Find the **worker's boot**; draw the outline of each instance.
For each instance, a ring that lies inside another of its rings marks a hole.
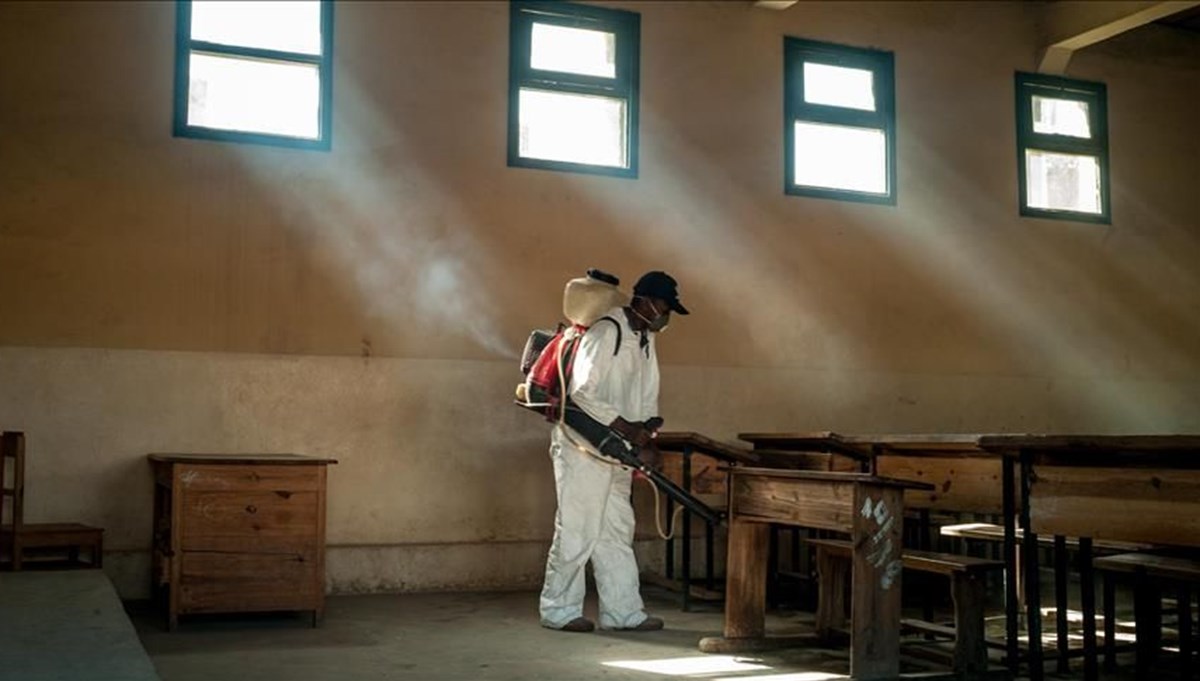
[[[593,631],[595,627],[592,621],[582,616],[574,619],[559,628],[560,631],[584,633]]]
[[[664,629],[664,620],[658,617],[648,616],[647,618],[637,625],[622,629],[622,631],[656,631]]]

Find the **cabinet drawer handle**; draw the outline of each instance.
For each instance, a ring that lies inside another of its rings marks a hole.
[[[245,508],[248,513],[255,514],[257,511],[257,507],[254,505],[249,505]]]

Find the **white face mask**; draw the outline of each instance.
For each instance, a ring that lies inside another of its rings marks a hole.
[[[659,313],[654,303],[651,299],[642,297],[656,313],[655,319],[651,319],[640,313],[635,306],[630,305],[630,309],[641,319],[646,323],[649,331],[657,333],[664,331],[668,326],[670,313],[669,309],[665,312]]]

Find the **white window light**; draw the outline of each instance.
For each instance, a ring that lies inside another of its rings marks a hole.
[[[514,166],[636,177],[638,44],[640,18],[634,13],[574,3],[511,2],[512,24],[510,60],[509,165]]]
[[[1018,178],[1021,189],[1020,209],[1021,215],[1105,223],[1109,222],[1106,87],[1102,84],[1039,74],[1016,73],[1018,151],[1019,155]]]
[[[792,194],[857,201],[894,204],[896,200],[895,181],[894,99],[892,89],[894,67],[891,53],[787,37],[785,41],[785,192]]]
[[[330,148],[331,92],[332,7],[330,0],[242,1],[187,0],[179,2],[177,48],[176,135],[326,149]]]

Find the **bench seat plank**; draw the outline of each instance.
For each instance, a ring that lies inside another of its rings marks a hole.
[[[903,566],[908,569],[945,575],[951,575],[957,573],[977,573],[1004,569],[1004,562],[995,560],[937,552],[916,550],[905,548],[901,556]],[[814,546],[822,547],[842,555],[849,556],[852,548],[850,542],[842,540],[820,539],[805,540]]]
[[[999,542],[1004,541],[1004,525],[988,523],[962,523],[960,524],[942,526],[939,530],[941,536]],[[1143,551],[1154,547],[1156,545],[1144,543],[1112,540],[1093,540],[1093,550],[1101,550],[1127,552]],[[1053,535],[1038,535],[1038,542],[1048,546],[1053,545]],[[1077,548],[1079,544],[1079,537],[1065,537],[1066,545],[1072,548]],[[1015,532],[1015,538],[1019,543],[1023,538],[1023,531],[1018,527]]]
[[[1094,565],[1097,570],[1135,574],[1142,573],[1152,576],[1187,582],[1200,582],[1200,559],[1174,556],[1140,553],[1126,553],[1094,559]]]

